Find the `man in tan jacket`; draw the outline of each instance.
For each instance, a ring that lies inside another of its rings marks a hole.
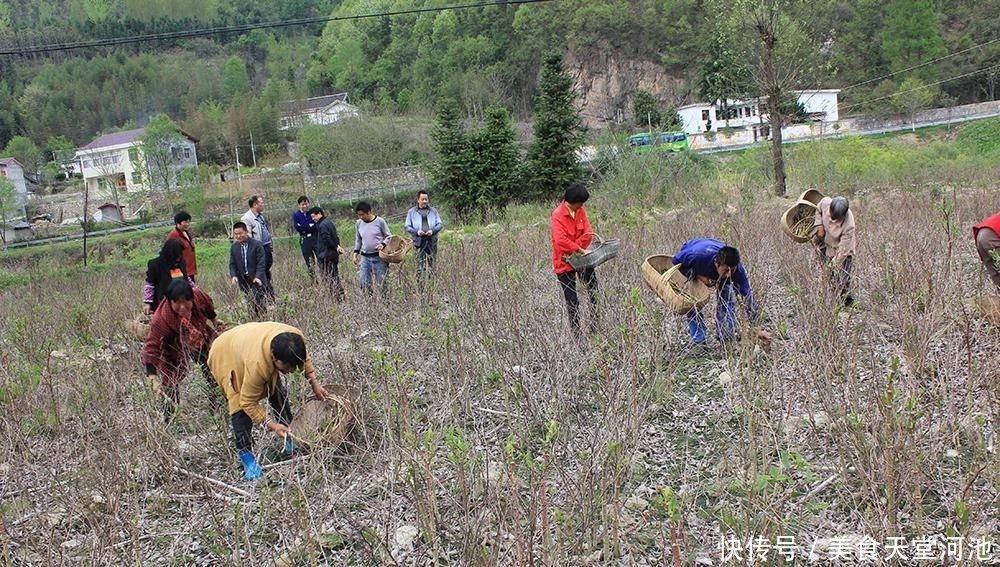
[[[816,230],[813,241],[817,248],[822,265],[830,271],[833,284],[844,305],[849,307],[855,302],[850,290],[853,268],[853,257],[856,251],[855,221],[847,199],[841,195],[836,197],[825,197],[818,203],[814,223]]]
[[[226,396],[236,445],[244,465],[244,478],[251,479],[261,476],[261,470],[252,452],[252,426],[257,424],[285,438],[285,448],[288,453],[296,447],[288,434],[292,413],[288,403],[287,391],[279,374],[302,370],[317,398],[326,399],[327,393],[317,380],[313,366],[306,350],[303,333],[297,328],[277,322],[255,322],[236,326],[219,335],[213,343],[208,355],[207,364]],[[258,403],[266,398],[271,408],[272,417]]]

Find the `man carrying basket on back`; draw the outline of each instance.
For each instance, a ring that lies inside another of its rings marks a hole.
[[[721,343],[734,340],[736,336],[736,322],[735,295],[739,294],[745,298],[747,316],[755,323],[758,317],[748,277],[737,249],[713,238],[695,238],[685,242],[679,251],[673,255],[672,260],[675,265],[680,264],[680,270],[689,279],[696,279],[707,286],[716,288],[717,300],[716,319],[717,323],[716,338]],[[688,331],[697,349],[704,350],[707,342],[705,318],[700,309],[696,308],[687,313]],[[755,329],[757,336],[763,340],[770,340],[770,334],[759,328]]]
[[[598,328],[597,296],[598,284],[593,266],[577,271],[567,262],[566,257],[576,253],[586,253],[594,237],[593,230],[583,206],[589,198],[589,193],[583,185],[574,183],[565,192],[563,201],[555,208],[551,216],[551,237],[553,249],[553,266],[563,294],[572,331],[576,337],[581,337],[579,310],[579,300],[576,288],[576,279],[580,278],[587,287],[592,309],[590,324],[590,333],[596,333]]]

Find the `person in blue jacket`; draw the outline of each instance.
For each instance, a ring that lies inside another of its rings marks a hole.
[[[758,318],[748,277],[737,249],[713,238],[695,238],[685,242],[672,258],[673,264],[680,264],[680,271],[689,279],[697,279],[706,285],[716,289],[717,299],[716,322],[717,320],[716,337],[720,342],[732,340],[736,335],[735,294],[745,297],[747,315],[753,323]],[[698,345],[703,345],[706,341],[706,328],[705,319],[700,309],[693,309],[687,313],[688,330],[693,341]],[[757,328],[758,337],[765,332]]]

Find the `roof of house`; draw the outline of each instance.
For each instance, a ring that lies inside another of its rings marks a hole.
[[[129,144],[135,142],[137,138],[143,135],[145,130],[144,128],[135,129],[110,133],[99,137],[78,150],[80,151],[91,150],[100,148],[116,146]],[[181,130],[179,134],[197,143],[197,139]]]
[[[121,206],[114,203],[109,202],[105,202],[97,207],[97,209],[99,209],[112,208],[121,210]]]
[[[80,149],[86,150],[121,145],[130,143],[143,134],[144,130],[143,128],[110,133],[99,137]]]
[[[0,166],[4,166],[4,167],[8,166],[13,163],[23,168],[19,162],[15,158],[11,157],[0,157]]]
[[[338,94],[327,95],[300,100],[283,101],[279,103],[280,110],[284,114],[299,112],[308,112],[325,108],[337,102],[347,103],[348,92],[336,93]]]

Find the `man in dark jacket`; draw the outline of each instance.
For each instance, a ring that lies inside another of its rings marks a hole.
[[[343,252],[335,225],[331,220],[326,217],[322,208],[313,206],[309,212],[314,223],[317,234],[317,239],[315,251],[321,277],[328,281],[335,299],[338,303],[344,300],[344,291],[339,276],[338,265],[340,256]]]
[[[261,319],[265,311],[265,302],[267,295],[266,257],[263,245],[257,240],[250,238],[247,225],[241,221],[234,224],[233,231],[235,240],[231,248],[229,267],[232,285],[238,285],[240,290],[247,295],[252,318]]]

